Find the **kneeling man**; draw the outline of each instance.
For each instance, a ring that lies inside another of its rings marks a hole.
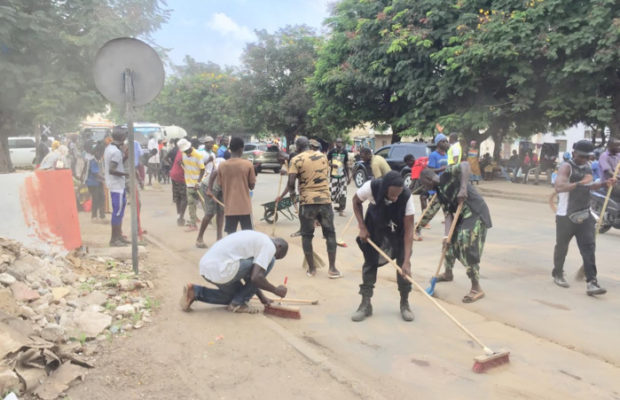
[[[228,310],[234,312],[257,313],[259,309],[248,306],[248,301],[256,294],[263,304],[269,304],[270,300],[262,294],[261,289],[274,293],[277,297],[286,297],[287,289],[285,285],[273,286],[265,277],[272,269],[276,259],[282,259],[287,254],[288,248],[287,242],[280,238],[272,238],[260,232],[248,230],[233,233],[218,241],[205,253],[200,262],[200,274],[209,282],[215,285],[217,289],[191,284],[184,285],[181,307],[184,311],[189,311],[191,305],[195,300],[211,304],[228,305]]]

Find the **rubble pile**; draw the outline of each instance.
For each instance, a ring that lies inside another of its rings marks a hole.
[[[154,286],[145,277],[149,274],[142,272],[140,278],[133,274],[131,264],[103,255],[97,256],[76,252],[64,256],[56,255],[47,255],[39,251],[24,248],[20,243],[0,237],[0,396],[11,391],[18,393],[30,393],[42,399],[55,399],[75,380],[84,376],[88,368],[92,368],[97,354],[101,351],[101,346],[116,335],[140,328],[150,321],[152,309],[159,304],[155,299],[144,295],[143,291]]]

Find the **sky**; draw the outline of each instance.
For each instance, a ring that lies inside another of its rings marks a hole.
[[[305,24],[315,29],[317,33],[324,33],[323,20],[329,16],[329,4],[334,0],[167,0],[167,8],[172,10],[168,22],[151,36],[157,45],[169,49],[168,54],[170,61],[176,65],[180,65],[187,54],[201,62],[211,61],[220,65],[240,66],[241,62],[240,57],[246,44],[256,41],[255,30],[267,30],[270,34],[285,26]]]

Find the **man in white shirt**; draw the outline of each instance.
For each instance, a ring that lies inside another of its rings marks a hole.
[[[124,239],[122,235],[122,223],[126,202],[126,192],[125,192],[127,172],[125,170],[123,162],[123,154],[121,150],[127,135],[126,129],[119,127],[115,127],[112,136],[113,142],[106,147],[104,154],[104,172],[106,185],[111,195],[112,210],[111,225],[112,232],[111,234],[110,247],[126,246],[129,242]]]
[[[353,208],[360,230],[357,242],[364,255],[364,263],[362,269],[362,276],[363,280],[359,292],[362,296],[362,301],[358,309],[352,316],[352,320],[356,322],[362,321],[372,314],[372,306],[370,300],[372,296],[376,280],[378,267],[387,263],[367,241],[371,240],[384,251],[391,259],[395,259],[404,274],[411,276],[411,267],[410,260],[413,237],[414,205],[410,190],[404,187],[404,181],[398,172],[392,171],[381,178],[366,182],[355,194],[353,200]],[[414,317],[408,302],[408,297],[412,284],[397,272],[397,281],[400,294],[400,307],[401,317],[406,321],[413,321]],[[366,200],[370,203],[364,219],[363,213],[363,204]]]
[[[285,297],[288,289],[283,285],[275,286],[266,280],[266,276],[272,269],[276,259],[281,259],[287,255],[288,245],[284,239],[278,238],[272,238],[260,232],[249,230],[243,230],[231,234],[214,244],[202,257],[199,264],[200,274],[209,282],[215,285],[219,289],[214,289],[192,284],[185,285],[180,303],[183,311],[189,311],[191,304],[195,301],[199,301],[212,304],[228,305],[228,310],[233,312],[254,313],[259,312],[257,308],[250,307],[247,302],[256,294],[264,305],[270,304],[270,300],[262,293],[261,289],[274,293],[277,297]]]

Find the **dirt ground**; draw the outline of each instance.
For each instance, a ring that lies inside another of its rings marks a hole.
[[[352,228],[343,236],[349,247],[338,249],[338,266],[345,275],[341,280],[328,280],[324,269],[314,278],[307,278],[300,266],[303,259],[300,238],[292,238],[287,258],[278,262],[268,279],[277,284],[288,276],[289,297],[319,299],[318,306],[302,306],[302,319],[297,321],[257,315],[230,314],[222,307],[195,303],[189,313],[180,312],[178,302],[184,282],[204,283],[198,273],[198,261],[205,251],[194,248],[195,235],[177,227],[168,185],[143,191],[143,223],[148,232],[148,263],[161,304],[150,325],[112,341],[83,382],[68,391],[69,399],[228,399],[298,398],[389,399],[398,397],[468,399],[620,399],[620,343],[616,337],[620,327],[620,275],[610,267],[616,264],[618,233],[601,236],[598,249],[600,280],[610,292],[597,299],[586,297],[582,283],[574,283],[568,291],[554,287],[549,277],[554,236],[553,217],[546,205],[500,199],[487,199],[496,225],[489,233],[482,269],[482,283],[488,297],[469,306],[459,302],[469,287],[463,268],[457,265],[454,283],[438,285],[437,292],[442,304],[492,348],[506,348],[511,350],[511,363],[478,376],[471,371],[472,359],[483,352],[416,291],[410,295],[416,320],[407,324],[400,319],[394,272],[387,266],[381,269],[373,298],[374,316],[361,323],[351,323],[350,316],[359,303],[361,253],[354,244],[356,229]],[[413,260],[414,278],[425,287],[437,264],[440,238],[440,217],[436,217],[423,242],[415,244]],[[258,230],[271,234],[272,227],[261,220],[263,202],[271,201],[279,176],[266,172],[260,175],[253,201]],[[91,224],[87,215],[81,216],[85,244],[98,245],[107,243],[109,227]],[[297,221],[280,220],[277,233],[286,238],[297,229]],[[573,273],[580,263],[574,242],[567,260],[567,273]],[[319,254],[325,254],[325,244],[318,230],[313,241]],[[344,226],[351,210],[347,210],[345,217],[336,217],[337,232]],[[215,230],[210,226],[204,239],[210,244],[215,240]]]

